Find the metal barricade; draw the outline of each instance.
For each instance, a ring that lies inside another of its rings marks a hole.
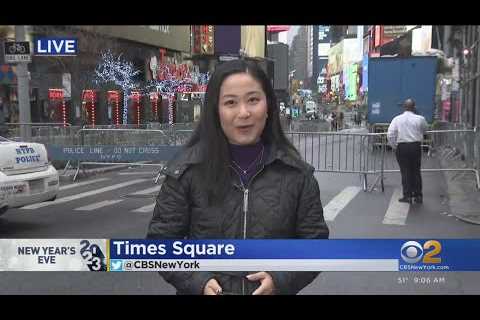
[[[102,161],[86,161],[78,160],[75,174],[72,180],[75,180],[83,165],[114,165],[125,164],[131,166],[153,166],[162,167],[164,163],[151,163],[157,160],[162,160],[165,155],[171,156],[179,149],[175,147],[182,146],[186,142],[191,135],[192,130],[167,130],[145,129],[121,129],[99,128],[82,128],[77,133],[79,146],[92,148],[102,152],[106,149],[109,152],[115,152],[118,157],[113,157],[113,159],[122,159],[121,152],[127,152],[127,157],[131,161],[111,161],[113,155],[108,155],[102,158]],[[148,150],[155,150],[157,157],[150,156]],[[132,161],[132,158],[140,157],[143,161]],[[157,183],[160,175],[160,169],[155,180]],[[136,155],[135,152],[141,151],[143,155]],[[163,148],[163,151],[159,152],[159,148]]]
[[[192,134],[193,130],[171,130],[149,129],[111,129],[83,128],[77,131],[78,141],[83,145],[123,145],[140,146],[144,145],[151,146],[156,146],[160,145],[169,146],[177,146],[185,144]]]
[[[64,127],[64,123],[8,123],[9,130],[6,136],[10,139],[16,141],[36,142],[46,144],[52,144],[67,145],[73,143],[77,132],[81,127],[77,126],[73,126],[67,123]],[[26,139],[20,136],[20,126],[28,126],[30,129],[30,137]]]
[[[287,132],[286,135],[297,149],[304,160],[315,168],[316,172],[348,173],[359,174],[362,180],[363,191],[368,191],[368,175],[378,175],[382,173],[382,149],[377,146],[376,142],[382,134],[368,133],[314,132]],[[185,144],[192,135],[193,130],[161,130],[139,129],[115,129],[83,128],[78,131],[80,144],[84,146],[110,146],[114,145],[121,146],[180,146]],[[98,162],[90,162],[82,161],[77,168],[77,173],[81,164],[98,164]],[[118,164],[118,162],[102,162],[102,164]],[[133,163],[131,165],[146,165]]]
[[[289,132],[285,134],[297,149],[304,160],[315,168],[316,172],[346,173],[359,174],[362,179],[362,186],[364,191],[368,191],[368,181],[367,176],[372,174],[377,175],[381,173],[382,157],[382,150],[375,144],[382,134],[370,133],[352,133],[330,132]]]
[[[380,180],[382,192],[384,191],[384,175],[388,173],[400,172],[393,148],[388,145],[386,131],[381,129],[374,133],[332,132],[285,132],[287,137],[297,149],[304,160],[315,168],[315,172],[347,173],[360,175],[364,191],[371,191]],[[182,146],[189,140],[197,123],[173,124],[147,124],[141,128],[129,128],[136,125],[81,127],[69,125],[65,127],[56,123],[32,123],[32,142],[40,142],[48,145],[65,146],[82,146],[89,147],[104,146],[157,147]],[[478,146],[480,138],[476,129],[466,129],[456,125],[454,129],[444,130],[428,130],[422,145],[422,171],[444,171],[471,172],[475,174],[478,188],[480,188]],[[462,168],[442,168],[439,163],[439,159],[455,159],[465,160]],[[149,165],[146,163],[111,161],[90,162],[86,161],[79,161],[77,168],[77,175],[82,163],[87,164],[117,165],[127,163],[131,165]],[[368,186],[368,175],[376,176],[374,183]]]
[[[474,151],[476,144],[476,140],[478,141],[477,131],[475,127],[474,129],[431,130],[426,132],[426,138],[422,144],[421,172],[444,172],[473,173],[475,176],[477,189],[480,189],[480,178],[478,165],[474,155]],[[387,142],[386,133],[383,134],[381,146],[382,150],[382,164],[380,173],[382,186],[382,191],[384,190],[383,181],[383,175],[386,173],[400,172],[394,149],[389,146]],[[442,166],[441,161],[446,159],[455,159],[462,160],[463,164],[461,167],[448,167]]]
[[[388,173],[396,173],[400,172],[394,149],[388,144],[386,132],[369,133],[303,132],[287,132],[287,136],[305,161],[314,167],[316,172],[347,173],[359,174],[362,178],[362,186],[364,191],[372,191],[379,181],[381,184],[381,191],[384,192],[384,175]],[[425,138],[422,143],[422,172],[446,172],[471,173],[475,174],[477,189],[480,189],[480,182],[478,160],[475,156],[477,145],[480,140],[477,133],[476,129],[459,129],[455,130],[430,130],[426,132]],[[456,158],[464,160],[463,166],[459,167],[442,166],[440,162],[441,158]],[[374,182],[368,187],[368,175],[376,176]]]

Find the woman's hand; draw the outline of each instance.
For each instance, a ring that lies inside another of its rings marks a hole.
[[[217,295],[221,293],[222,289],[216,279],[212,278],[206,284],[204,288],[203,293],[205,295]]]
[[[274,293],[275,287],[271,275],[266,272],[259,272],[253,274],[247,275],[247,279],[251,281],[260,281],[261,285],[251,294],[253,295],[273,295]]]

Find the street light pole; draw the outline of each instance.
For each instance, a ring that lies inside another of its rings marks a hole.
[[[17,67],[17,88],[19,112],[19,123],[31,123],[31,109],[30,105],[29,84],[27,62],[18,62]],[[15,35],[16,41],[25,41],[25,26],[21,25],[15,25]],[[20,133],[22,140],[27,141],[31,138],[31,131],[29,125],[20,125]]]

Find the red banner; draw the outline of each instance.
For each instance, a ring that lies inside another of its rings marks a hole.
[[[270,32],[280,32],[287,31],[291,28],[290,27],[289,25],[270,25],[268,26],[267,27],[267,31]]]
[[[107,99],[110,101],[114,100],[118,100],[119,98],[119,92],[117,91],[108,91],[107,94]]]
[[[95,100],[96,94],[94,90],[83,90],[83,95],[82,93],[83,99],[84,101],[89,100],[87,101]]]
[[[48,94],[49,99],[52,100],[60,100],[64,98],[64,94],[63,89],[49,89]]]

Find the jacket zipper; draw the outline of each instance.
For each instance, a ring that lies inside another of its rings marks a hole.
[[[247,221],[248,203],[248,194],[249,190],[248,189],[244,189],[244,199],[243,197],[244,204],[243,208],[244,214],[243,233],[243,239],[246,239],[246,233]],[[245,279],[242,278],[242,295],[245,295]]]
[[[247,223],[246,223],[248,208],[248,199],[249,189],[244,189],[243,206],[244,219],[243,228],[243,239],[246,239],[246,231]]]
[[[259,173],[263,171],[264,167],[264,165],[262,165],[261,169],[251,178],[246,189],[241,178],[237,171],[231,166],[234,171],[235,172],[236,172],[240,179],[244,195],[243,200],[243,211],[244,215],[243,220],[243,239],[246,239],[247,225],[248,201],[249,203],[249,188],[248,188],[254,179]],[[242,295],[245,295],[245,281],[246,280],[242,279]]]

